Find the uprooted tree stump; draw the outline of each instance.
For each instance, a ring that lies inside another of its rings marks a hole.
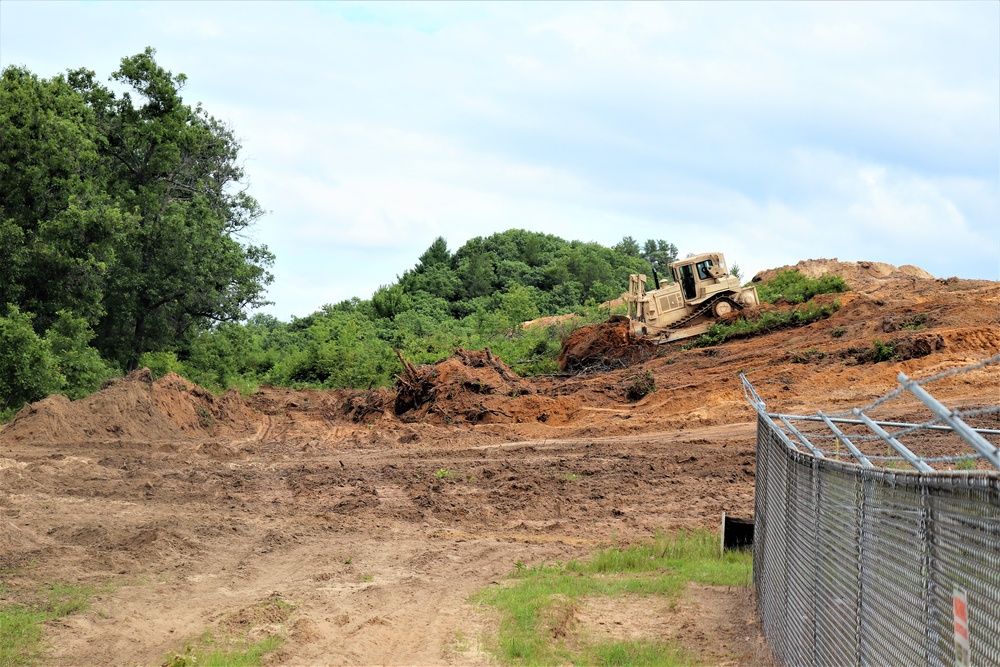
[[[559,364],[562,371],[573,373],[596,370],[607,370],[625,368],[653,357],[657,355],[657,346],[649,340],[634,335],[629,318],[622,316],[614,316],[605,322],[582,327],[571,334],[564,343],[559,356]]]
[[[507,398],[536,393],[534,388],[511,371],[502,360],[493,355],[490,348],[480,351],[456,349],[453,355],[432,365],[416,366],[404,359],[401,353],[396,352],[403,368],[396,381],[396,396],[393,407],[394,414],[405,421],[424,419],[432,415],[444,422],[464,421],[478,424],[488,415],[515,418],[501,406]]]
[[[395,350],[404,370],[397,376],[396,385],[397,390],[394,408],[395,415],[399,415],[422,406],[433,399],[435,392],[435,386],[434,382],[436,373],[422,372],[404,358],[399,350]]]

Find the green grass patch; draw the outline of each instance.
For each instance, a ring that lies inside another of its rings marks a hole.
[[[196,645],[188,645],[183,653],[177,653],[170,656],[162,663],[164,667],[259,667],[268,653],[275,651],[286,641],[284,637],[277,635],[270,635],[256,642],[244,640],[217,638],[207,631]]]
[[[758,297],[765,303],[773,303],[782,297],[792,304],[807,302],[817,295],[829,293],[842,293],[850,289],[841,276],[837,275],[825,275],[818,279],[810,279],[793,268],[788,270],[778,271],[775,278],[757,285]]]
[[[506,585],[494,586],[475,595],[473,601],[496,609],[499,615],[498,634],[485,645],[504,664],[651,665],[689,664],[694,660],[674,644],[662,642],[656,638],[596,644],[568,631],[576,608],[588,598],[656,595],[675,597],[691,582],[713,585],[746,586],[751,582],[752,556],[749,552],[729,552],[720,556],[718,537],[708,530],[657,535],[650,543],[621,547],[609,547],[596,550],[589,559],[527,567],[518,562]]]
[[[590,647],[587,652],[587,660],[582,664],[589,664],[605,666],[627,666],[644,667],[682,665],[696,664],[691,657],[673,643],[653,640],[640,640],[636,641],[609,642],[598,644]]]
[[[45,613],[20,605],[9,605],[0,611],[0,667],[11,667],[34,664],[39,658],[41,653],[42,623],[50,619]]]
[[[266,600],[231,614],[219,623],[216,634],[211,630],[206,629],[200,638],[187,644],[182,652],[174,652],[165,657],[162,667],[255,667],[263,664],[268,654],[279,648],[286,640],[284,626],[295,607],[274,594]],[[361,580],[366,581],[372,579],[369,574]]]
[[[805,326],[819,320],[828,318],[840,308],[839,302],[821,306],[811,301],[787,310],[771,310],[760,312],[760,317],[754,320],[743,319],[728,323],[719,323],[712,325],[706,333],[696,338],[683,349],[688,349],[718,345],[728,340],[753,337],[781,329]]]
[[[977,463],[975,457],[970,457],[968,458],[964,458],[957,461],[956,460],[955,467],[956,470],[973,470],[977,467],[976,465]]]
[[[42,658],[43,648],[43,623],[83,611],[88,607],[90,599],[97,593],[96,588],[57,583],[46,585],[26,596],[26,603],[4,605],[0,610],[0,667],[14,667],[37,664]]]

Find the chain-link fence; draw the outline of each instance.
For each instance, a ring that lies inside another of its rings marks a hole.
[[[861,419],[824,416],[797,416],[768,413],[763,402],[744,377],[748,398],[758,412],[754,555],[754,576],[762,625],[775,656],[787,665],[1000,665],[1000,474],[989,461],[997,455],[998,429],[964,426],[978,438],[971,454],[942,442],[944,435],[969,444],[961,429],[935,418],[924,422],[875,422],[875,429],[866,424],[863,409],[850,413]],[[975,416],[998,414],[995,409],[975,407],[968,411]],[[886,429],[906,434],[916,444],[904,445]],[[830,437],[836,448],[815,445],[822,437]],[[922,434],[933,457],[920,452]],[[948,421],[961,412],[948,410]],[[973,461],[987,470],[963,462]]]

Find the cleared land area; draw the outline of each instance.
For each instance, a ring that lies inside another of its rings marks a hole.
[[[771,408],[796,413],[857,407],[894,388],[899,371],[917,378],[975,362],[1000,350],[1000,283],[984,281],[936,280],[862,264],[843,269],[854,292],[816,297],[841,306],[829,319],[715,347],[684,350],[677,344],[630,368],[566,377],[522,379],[484,352],[460,353],[436,366],[408,369],[397,388],[366,393],[263,388],[251,396],[213,396],[173,374],[157,380],[140,372],[78,402],[52,397],[25,408],[0,434],[0,604],[21,603],[56,581],[97,590],[88,610],[45,623],[46,664],[158,664],[207,631],[257,638],[280,631],[288,640],[266,658],[266,664],[485,664],[492,660],[479,641],[497,622],[469,596],[504,579],[516,567],[586,557],[596,546],[646,542],[658,531],[717,527],[721,511],[747,517],[753,513],[754,422],[736,374],[744,371]],[[768,663],[747,589],[692,586],[674,603],[653,598],[594,599],[575,611],[578,626],[616,637],[673,637],[704,664]],[[935,383],[935,396],[953,406],[996,404],[1000,380],[995,366]],[[872,362],[873,340],[894,344],[897,360]],[[648,371],[658,389],[635,401],[631,386]]]

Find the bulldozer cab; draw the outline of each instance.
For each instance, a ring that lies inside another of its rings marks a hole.
[[[699,297],[699,288],[705,284],[716,284],[719,280],[727,275],[724,258],[719,253],[709,253],[688,258],[670,265],[675,281],[680,284],[685,301],[692,301]]]

